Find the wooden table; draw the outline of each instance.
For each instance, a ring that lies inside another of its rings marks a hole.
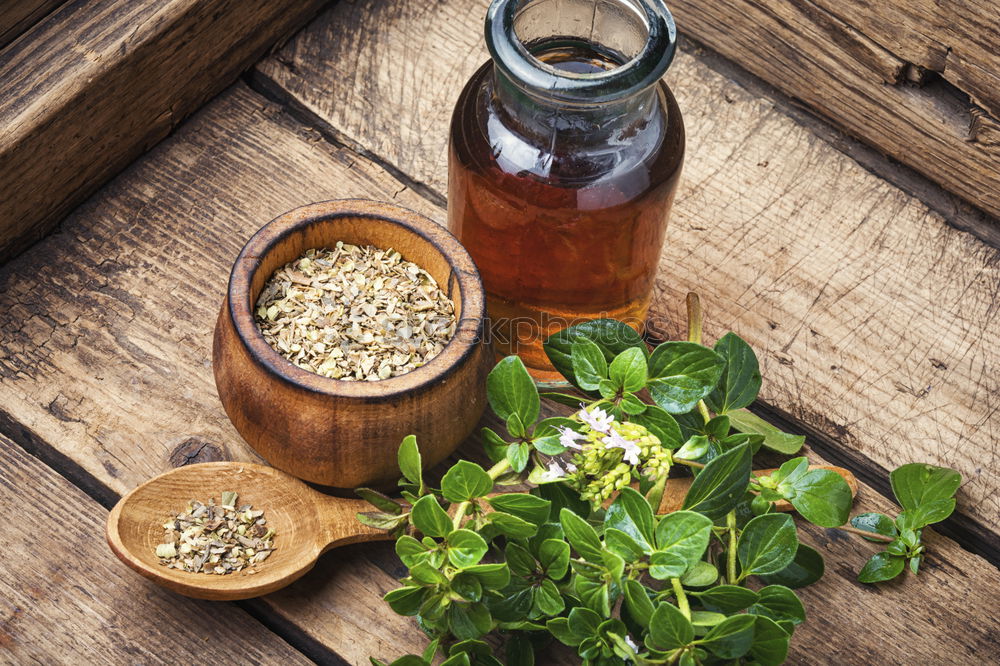
[[[388,544],[349,547],[329,554],[301,582],[266,598],[239,604],[196,602],[165,593],[119,565],[103,542],[103,519],[116,498],[149,477],[177,465],[221,459],[258,460],[229,423],[216,397],[210,363],[212,329],[232,260],[248,236],[271,217],[303,203],[342,196],[393,200],[444,221],[447,129],[452,104],[467,77],[485,58],[480,25],[487,0],[344,2],[332,7],[72,213],[55,232],[0,269],[0,569],[0,661],[111,663],[209,660],[219,663],[366,663],[369,655],[390,659],[421,648],[425,640],[411,620],[395,616],[381,600],[403,571]],[[905,461],[923,461],[955,467],[965,475],[957,515],[927,536],[929,555],[919,577],[876,587],[858,584],[854,576],[873,548],[837,531],[804,526],[804,538],[827,558],[825,579],[802,592],[810,618],[795,634],[790,659],[801,664],[982,664],[1000,662],[1000,316],[1000,254],[986,233],[962,232],[963,214],[896,167],[855,147],[718,57],[686,43],[668,74],[688,125],[688,157],[659,274],[651,326],[659,337],[679,336],[684,292],[697,290],[706,306],[706,338],[734,329],[759,351],[765,382],[757,410],[806,435],[812,460],[846,465],[864,481],[854,511],[891,509],[886,472]],[[462,454],[474,455],[479,443],[470,440]]]

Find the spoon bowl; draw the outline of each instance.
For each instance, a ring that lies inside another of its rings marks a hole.
[[[284,472],[258,464],[238,462],[212,462],[181,467],[157,476],[134,489],[119,501],[108,516],[107,539],[114,553],[129,567],[160,585],[190,597],[214,600],[246,599],[270,593],[288,585],[308,572],[322,553],[337,546],[360,542],[390,539],[386,532],[365,526],[356,520],[355,513],[372,508],[364,501],[324,495]],[[168,568],[161,563],[154,551],[164,538],[163,523],[184,509],[190,500],[206,501],[211,497],[219,498],[225,490],[239,493],[238,505],[251,504],[255,510],[264,510],[268,527],[275,529],[274,550],[266,560],[252,567],[258,572],[252,575],[245,570],[225,575],[194,573]]]

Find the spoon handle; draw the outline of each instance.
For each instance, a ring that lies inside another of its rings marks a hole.
[[[368,503],[359,499],[341,498],[322,495],[317,499],[322,528],[324,531],[326,544],[322,548],[322,552],[338,547],[350,544],[395,539],[386,531],[365,525],[358,521],[356,513],[372,511],[373,507]]]

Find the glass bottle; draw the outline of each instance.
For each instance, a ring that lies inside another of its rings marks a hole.
[[[646,317],[669,214],[681,170],[685,141],[683,122],[674,97],[662,79],[676,49],[676,29],[663,0],[493,0],[486,21],[486,40],[492,58],[471,77],[457,103],[451,123],[449,161],[449,226],[473,256],[484,280],[496,349],[500,355],[518,353],[537,380],[557,379],[540,345],[548,335],[578,322],[603,317],[619,318],[640,331]]]

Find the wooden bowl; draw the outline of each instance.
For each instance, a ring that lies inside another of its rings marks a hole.
[[[495,360],[485,335],[485,297],[479,274],[468,252],[445,228],[412,211],[392,204],[360,200],[336,200],[309,205],[290,211],[269,222],[251,238],[236,259],[215,331],[213,357],[216,386],[227,415],[244,439],[272,465],[308,482],[348,490],[360,486],[387,487],[400,477],[396,453],[403,437],[416,434],[425,466],[431,466],[447,457],[474,428],[486,406],[485,379]],[[458,323],[455,335],[438,356],[407,374],[374,382],[334,380],[300,368],[285,359],[267,343],[254,321],[253,309],[264,284],[274,271],[312,248],[331,247],[338,241],[392,248],[430,273],[455,303]]]

